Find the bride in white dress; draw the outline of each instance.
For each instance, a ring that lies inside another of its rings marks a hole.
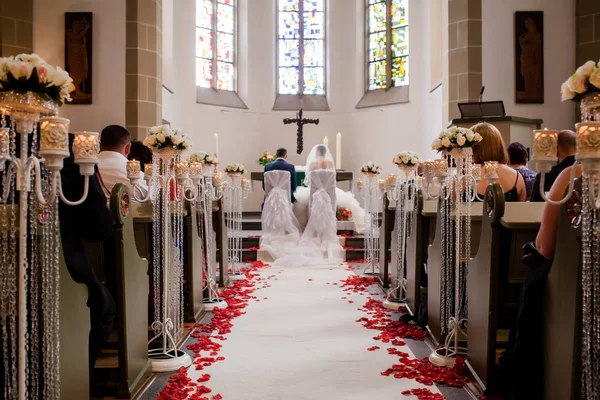
[[[336,208],[345,208],[351,211],[356,233],[360,234],[364,233],[365,225],[365,214],[364,210],[351,192],[347,192],[335,187]],[[325,145],[315,145],[307,158],[306,167],[306,173],[307,181],[311,171],[318,170],[330,170],[335,171],[334,161],[333,157]],[[309,213],[309,205],[310,189],[306,186],[298,186],[296,190],[295,195],[297,201],[294,205],[294,212],[301,227],[305,227],[307,225]]]

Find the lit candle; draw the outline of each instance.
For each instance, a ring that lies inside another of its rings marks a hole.
[[[10,150],[10,132],[8,128],[0,128],[0,156],[9,156]]]
[[[394,174],[389,174],[386,179],[386,186],[389,188],[393,188],[397,186],[397,176]]]
[[[434,176],[435,168],[435,162],[433,161],[425,161],[423,164],[423,176],[426,180],[430,179]]]
[[[328,147],[328,140],[327,136],[325,136],[323,141],[323,145],[326,147]]]
[[[153,164],[149,163],[144,165],[144,179],[148,182],[152,176],[153,174]]]
[[[134,159],[134,160],[127,161],[126,170],[128,180],[129,179],[135,179],[139,178],[139,177],[141,170],[140,162]]]
[[[382,192],[385,188],[385,182],[387,182],[383,179],[379,179],[378,182],[380,190],[382,190]]]
[[[533,138],[532,159],[539,161],[551,161],[556,162],[557,158],[557,148],[558,132],[555,130],[550,130],[547,128],[536,130],[533,131]]]
[[[576,156],[577,160],[585,161],[584,166],[584,171],[588,170],[592,163],[588,162],[589,159],[596,162],[600,155],[600,122],[582,122],[577,124],[576,123],[577,137],[577,151]]]
[[[444,177],[448,176],[448,165],[446,160],[444,159],[434,160],[434,173],[436,177]]]
[[[477,164],[473,164],[472,167],[472,175],[474,179],[478,182],[480,181],[482,177],[481,170],[481,165]]]
[[[358,190],[362,190],[363,186],[363,182],[361,178],[357,179],[356,183],[357,187]]]
[[[217,187],[222,185],[223,181],[223,176],[221,172],[219,172],[214,175],[213,180],[214,185],[217,186]]]
[[[93,175],[94,171],[94,165],[99,162],[98,156],[99,150],[99,134],[96,132],[89,132],[83,131],[81,132],[75,132],[75,136],[73,144],[73,152],[75,157],[75,161],[80,167],[80,173],[83,175]]]
[[[217,155],[218,157],[219,151],[219,143],[218,134],[216,133],[214,134],[215,146],[215,155]]]
[[[484,165],[484,176],[486,180],[494,179],[494,180],[498,178],[498,165],[499,165],[497,161],[486,161]]]
[[[337,133],[336,142],[336,168],[337,170],[341,170],[341,162],[342,136],[340,132]]]
[[[40,119],[39,125],[40,129],[40,154],[47,158],[50,156],[58,156],[69,157],[68,134],[70,121],[68,119],[57,117],[45,117]]]
[[[243,188],[248,188],[250,187],[250,183],[251,183],[249,179],[247,178],[243,178],[241,182],[242,189]]]
[[[189,165],[189,173],[191,178],[194,179],[199,179],[202,175],[202,163],[198,162],[191,162]]]
[[[182,179],[186,179],[187,177],[189,168],[188,163],[181,161],[179,161],[175,163],[175,170],[176,178],[180,180]]]

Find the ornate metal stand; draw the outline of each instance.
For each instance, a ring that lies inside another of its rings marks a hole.
[[[411,214],[414,207],[410,207],[415,198],[415,167],[400,167],[399,178],[396,185],[389,185],[390,181],[390,177],[388,177],[388,188],[387,193],[388,199],[396,204],[395,220],[396,242],[396,253],[397,257],[396,266],[396,273],[394,279],[393,286],[388,290],[387,299],[383,302],[383,306],[388,309],[397,310],[401,305],[405,303],[405,296],[407,288],[407,284],[405,276],[405,260],[407,239],[411,221]]]
[[[242,173],[229,173],[230,183],[224,189],[227,234],[228,242],[228,264],[231,266],[230,279],[235,280],[245,279],[246,277],[242,270],[242,213],[243,209],[242,204],[243,199],[247,198],[249,193],[249,181],[242,182]]]
[[[188,367],[192,362],[190,356],[177,348],[177,340],[183,333],[183,306],[181,297],[183,280],[183,188],[179,188],[173,171],[178,165],[179,151],[166,149],[154,153],[152,168],[146,168],[146,179],[148,183],[148,193],[143,199],[139,194],[137,186],[139,179],[139,171],[128,171],[128,176],[134,188],[134,198],[139,202],[152,202],[153,212],[153,269],[154,319],[152,326],[155,334],[149,341],[149,346],[155,341],[161,345],[157,349],[149,349],[149,356],[152,360],[152,370],[156,372],[173,371],[183,366]]]
[[[9,400],[42,399],[58,400],[60,396],[59,321],[59,258],[60,236],[58,218],[58,197],[67,205],[80,205],[87,197],[89,178],[94,172],[94,166],[98,161],[98,134],[89,132],[76,134],[73,151],[81,173],[84,177],[84,191],[79,201],[71,202],[63,196],[60,173],[64,159],[70,155],[68,143],[69,120],[52,116],[57,114],[57,105],[40,99],[35,93],[1,92],[0,100],[0,186],[2,190],[0,204],[0,305],[4,375],[3,397]],[[41,132],[38,138],[38,123]],[[8,117],[12,124],[7,126]]]
[[[379,274],[379,239],[380,235],[379,224],[379,217],[381,210],[382,192],[377,178],[379,174],[371,173],[363,173],[365,180],[362,186],[361,192],[361,196],[364,202],[365,212],[365,250],[364,254],[365,262],[365,267],[363,274],[369,276],[375,276]]]

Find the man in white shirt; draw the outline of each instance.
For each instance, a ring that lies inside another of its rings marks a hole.
[[[127,176],[126,167],[131,146],[131,137],[129,132],[124,127],[117,125],[110,125],[103,129],[101,133],[100,142],[99,164],[98,165],[100,180],[107,198],[109,198],[113,187],[118,183],[126,184],[130,189],[131,196],[133,199],[133,188]],[[138,184],[135,192],[139,196],[145,197],[148,189],[145,181],[141,179]]]

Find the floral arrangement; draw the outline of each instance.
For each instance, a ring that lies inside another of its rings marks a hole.
[[[338,221],[351,221],[353,215],[351,211],[347,208],[342,207],[338,207],[336,211],[336,217]]]
[[[600,64],[590,60],[578,68],[574,74],[561,85],[561,97],[562,101],[572,100],[575,101],[579,101],[585,95],[591,93],[600,91]]]
[[[413,167],[421,163],[421,159],[418,153],[413,151],[402,151],[397,154],[393,159],[393,163],[397,165],[403,165]]]
[[[432,149],[439,152],[443,150],[450,151],[456,148],[467,148],[472,147],[483,140],[482,136],[480,134],[476,133],[469,129],[460,127],[453,126],[441,132],[438,138],[435,139],[432,144]]]
[[[45,100],[56,102],[60,107],[66,102],[71,101],[70,93],[75,90],[72,79],[67,72],[59,67],[53,67],[36,54],[21,54],[14,57],[8,57],[0,58],[0,91],[15,91],[21,93],[34,92],[40,96]]]
[[[370,161],[369,161],[361,167],[360,171],[363,173],[371,173],[378,174],[382,172],[382,168],[376,164]]]
[[[276,157],[270,153],[271,152],[265,151],[257,161],[258,164],[264,166],[276,160]]]
[[[202,151],[195,153],[189,156],[188,163],[193,163],[193,162],[205,164],[210,164],[217,165],[218,163],[218,159],[216,155]]]
[[[225,167],[224,172],[227,173],[239,173],[244,174],[247,172],[245,168],[242,164],[238,163],[230,163]]]
[[[191,146],[190,140],[180,129],[172,129],[167,125],[161,125],[150,128],[148,136],[144,139],[143,144],[148,147],[158,149],[172,148],[178,150],[188,150]]]

